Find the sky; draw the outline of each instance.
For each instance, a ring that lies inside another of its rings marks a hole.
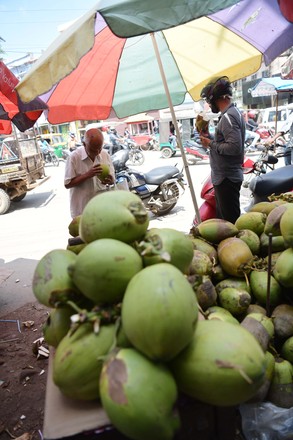
[[[78,18],[94,6],[98,0],[0,0],[0,36],[4,41],[0,40],[0,46],[5,53],[1,55],[3,58],[4,63],[8,64],[25,56],[29,53],[33,53],[33,57],[38,58],[57,37],[59,33],[58,27],[74,20]]]

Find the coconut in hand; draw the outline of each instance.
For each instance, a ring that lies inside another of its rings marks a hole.
[[[100,163],[98,157],[96,157],[94,164],[95,165],[100,165],[100,166],[102,169],[103,170],[99,173],[98,173],[96,177],[98,186],[99,186],[101,182],[102,184],[106,185],[106,183],[104,183],[105,178],[109,176],[110,172],[110,168],[108,164],[104,164]]]

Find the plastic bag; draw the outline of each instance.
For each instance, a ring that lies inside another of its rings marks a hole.
[[[242,430],[246,440],[293,440],[293,408],[284,408],[278,407],[269,402],[262,402],[264,403],[252,404],[244,404],[239,407],[242,419]]]

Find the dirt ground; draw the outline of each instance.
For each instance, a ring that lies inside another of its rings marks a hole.
[[[48,315],[46,307],[34,301],[0,318],[0,440],[8,440],[21,437],[21,440],[42,440],[43,417],[48,364],[48,358],[39,356],[34,341],[42,337],[42,327]],[[41,346],[48,348],[45,344]]]

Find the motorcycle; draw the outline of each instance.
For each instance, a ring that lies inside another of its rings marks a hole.
[[[176,205],[180,195],[180,186],[184,193],[185,185],[183,175],[176,166],[164,166],[155,168],[145,173],[130,169],[126,164],[129,159],[130,149],[124,149],[117,152],[112,156],[112,160],[116,175],[116,185],[118,189],[126,189],[138,195],[147,209],[157,216],[167,215]]]
[[[255,146],[253,148],[251,145],[253,138],[248,136],[245,141],[245,151],[248,152],[253,152],[263,148],[265,146],[274,142],[275,142],[276,147],[280,150],[286,146],[286,140],[283,134],[284,133],[278,132],[276,135],[274,129],[258,128],[255,131],[256,134],[258,134],[259,138]]]
[[[202,144],[200,144],[195,141],[191,140],[188,140],[183,142],[183,146],[185,149],[187,155],[186,156],[187,162],[189,165],[193,165],[198,163],[202,161],[209,160],[209,156],[207,150],[200,145]]]
[[[129,154],[128,153],[128,158],[129,162],[133,165],[141,165],[145,162],[145,157],[141,150],[140,150],[135,142],[129,139],[127,139],[122,143],[117,144],[113,147],[108,144],[105,144],[103,148],[104,148],[110,153],[112,158],[118,151],[128,150]]]
[[[65,161],[66,161],[68,157],[69,157],[71,153],[69,149],[67,149],[63,148],[62,150],[62,154],[61,159]]]
[[[210,159],[206,150],[197,142],[193,140],[187,140],[182,143],[184,150],[185,148],[187,164],[193,165],[201,161]],[[162,158],[169,158],[175,155],[179,151],[173,142],[169,142],[161,144],[161,154]]]
[[[252,201],[244,210],[249,210],[253,205],[261,201],[267,201],[269,196],[274,193],[277,195],[282,193],[282,192],[293,191],[293,165],[291,165],[274,169],[274,167],[278,161],[279,157],[284,157],[284,154],[270,154],[269,149],[265,149],[260,156],[255,162],[249,158],[245,158],[243,165],[243,171],[245,176],[248,175],[253,178],[244,179],[243,184],[244,189],[248,187],[251,192]],[[203,183],[201,193],[201,197],[204,201],[199,209],[200,219],[203,221],[216,217],[216,204],[214,188],[211,180],[211,176],[209,174]],[[199,223],[196,215],[193,221],[193,227]],[[269,168],[270,172],[266,173]]]
[[[59,159],[55,153],[54,152],[53,148],[49,147],[47,147],[42,149],[42,152],[45,164],[51,164],[55,166],[59,166]]]

